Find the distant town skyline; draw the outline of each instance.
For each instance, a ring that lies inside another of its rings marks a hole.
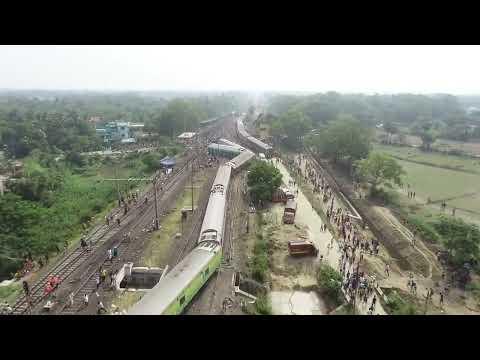
[[[306,92],[311,93],[333,91],[342,93],[391,94],[400,93],[470,95],[479,94],[480,74],[477,69],[480,58],[480,46],[432,46],[428,45],[402,46],[271,46],[267,45],[245,46],[156,46],[0,46],[0,90],[53,90],[118,92],[141,91],[204,92],[238,91],[261,92]]]

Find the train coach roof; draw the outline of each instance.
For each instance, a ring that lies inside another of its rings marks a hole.
[[[246,162],[249,161],[253,156],[254,158],[254,154],[253,152],[246,150],[248,151],[242,152],[242,153],[231,160],[228,162],[232,164],[234,168],[237,168],[241,166]]]
[[[224,145],[233,146],[239,148],[243,148],[242,146],[231,141],[227,139],[221,138],[218,140],[221,144],[223,143]]]
[[[262,148],[262,149],[269,150],[272,148],[271,146],[267,144],[252,136],[250,136],[247,138],[258,146]]]
[[[211,260],[218,251],[220,251],[220,247],[210,242],[209,247],[201,246],[196,248],[189,254],[155,286],[135,304],[128,313],[130,315],[161,315],[169,306],[176,299],[195,277]]]
[[[214,143],[211,143],[208,147],[209,149],[216,150],[220,150],[238,153],[241,153],[240,148],[233,146],[226,145]]]
[[[238,119],[237,122],[237,128],[239,133],[245,137],[246,137],[250,136],[246,130],[242,120]]]

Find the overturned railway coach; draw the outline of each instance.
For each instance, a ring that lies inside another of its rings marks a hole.
[[[273,148],[269,145],[252,136],[247,132],[242,119],[238,117],[236,126],[237,136],[247,145],[261,153],[265,154],[268,159],[272,156]]]
[[[225,157],[231,159],[237,156],[245,150],[244,148],[241,148],[233,146],[219,144],[215,143],[211,143],[208,147],[208,154],[212,156],[218,156]]]

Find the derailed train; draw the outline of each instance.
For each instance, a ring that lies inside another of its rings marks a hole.
[[[260,153],[264,153],[267,157],[271,157],[273,148],[269,145],[252,136],[247,132],[242,119],[238,117],[236,129],[237,135],[246,145],[260,152]]]
[[[181,314],[197,293],[220,266],[222,255],[222,248],[225,229],[225,221],[227,205],[227,194],[231,176],[238,171],[256,155],[247,149],[219,168],[212,186],[199,237],[196,248],[191,252],[179,263],[128,312],[132,315],[172,315]]]

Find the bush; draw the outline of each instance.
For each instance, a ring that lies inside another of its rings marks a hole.
[[[341,274],[330,266],[326,264],[319,265],[317,272],[317,278],[318,284],[320,288],[335,304],[340,305],[343,301],[343,295],[341,290],[342,282],[342,278]]]
[[[411,224],[412,224],[415,229],[419,233],[422,238],[423,239],[432,243],[439,243],[441,238],[432,225],[415,216],[409,216],[407,220]]]
[[[467,223],[460,219],[441,216],[437,221],[433,222],[433,226],[438,233],[442,236],[445,247],[449,252],[449,259],[455,266],[460,267],[469,262],[472,265],[477,265],[480,260],[480,230],[476,225]]]
[[[252,278],[260,282],[264,283],[267,279],[267,274],[269,267],[268,256],[267,251],[268,253],[268,244],[263,238],[262,234],[257,234],[257,240],[255,243],[253,251],[253,256],[251,264],[252,270]]]
[[[394,290],[389,293],[387,297],[388,299],[386,303],[387,310],[389,314],[396,315],[417,315],[418,313],[416,306],[411,302],[405,299],[395,290]]]
[[[381,188],[371,188],[371,192],[370,195],[371,197],[379,200],[386,204],[389,204],[394,205],[399,203],[399,196],[397,192],[393,191],[389,191],[385,189]]]
[[[270,315],[272,314],[272,310],[270,298],[269,298],[268,294],[267,294],[257,297],[255,304],[255,308],[258,315]]]

